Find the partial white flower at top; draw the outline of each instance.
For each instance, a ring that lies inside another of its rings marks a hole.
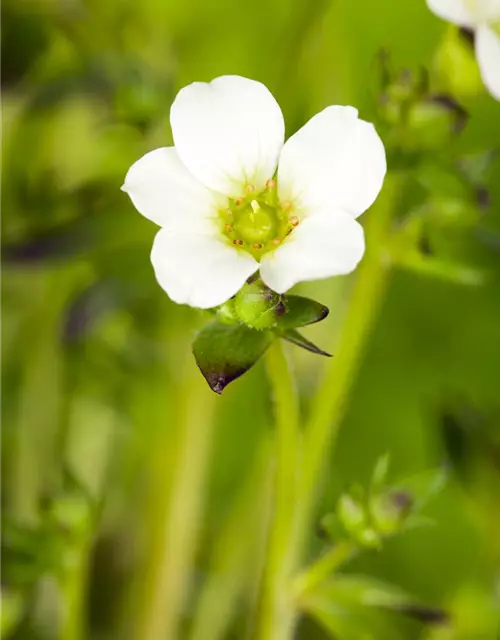
[[[214,307],[230,299],[259,268],[263,281],[277,293],[283,293],[298,282],[349,273],[356,267],[364,252],[363,228],[354,220],[373,203],[381,188],[386,170],[384,147],[372,124],[358,119],[357,109],[332,105],[315,116],[284,144],[284,121],[279,105],[264,84],[237,76],[222,76],[209,83],[194,83],[179,91],[171,108],[170,117],[175,147],[154,149],[131,166],[122,189],[127,192],[138,211],[161,227],[155,238],[151,258],[157,280],[173,301],[201,308]]]
[[[454,24],[474,30],[475,34],[475,52],[483,81],[492,96],[500,101],[500,0],[427,0],[429,8],[438,16]]]

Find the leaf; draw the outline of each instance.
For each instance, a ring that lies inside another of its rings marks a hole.
[[[290,329],[282,334],[282,337],[288,341],[313,353],[329,357],[333,357],[329,353],[325,352],[303,336],[295,329]]]
[[[249,370],[264,353],[275,337],[271,332],[255,330],[241,324],[229,325],[214,321],[203,328],[193,342],[193,352],[197,365],[213,391],[220,394],[228,384]]]
[[[433,497],[442,491],[446,483],[448,476],[446,469],[442,468],[435,468],[412,476],[401,479],[396,483],[394,489],[400,489],[411,494],[414,500],[414,510],[418,511],[424,507]]]
[[[284,296],[285,312],[278,320],[278,327],[283,330],[292,329],[316,323],[326,318],[329,313],[329,309],[325,306],[311,299],[294,295]]]
[[[446,612],[439,608],[430,606],[416,599],[399,587],[378,580],[365,575],[337,574],[334,578],[320,585],[303,599],[302,606],[336,637],[351,639],[363,637],[388,638],[402,638],[396,626],[397,617],[390,614],[401,614],[427,624],[438,624],[447,620]]]
[[[388,453],[387,453],[378,458],[373,472],[370,489],[371,493],[375,493],[379,491],[384,487],[388,473],[389,467],[390,457]]]

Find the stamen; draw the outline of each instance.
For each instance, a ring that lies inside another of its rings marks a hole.
[[[233,211],[232,213],[231,209],[227,209],[226,211],[226,215],[229,217],[232,217],[233,215]]]
[[[259,243],[255,243],[251,246],[255,249],[261,249],[263,248],[263,244]]]
[[[244,198],[236,198],[235,200],[235,204],[238,206],[242,204],[244,200],[242,199]]]
[[[266,182],[266,186],[268,189],[272,189],[276,187],[276,182],[274,179],[270,179]]]
[[[294,227],[298,226],[299,222],[299,218],[296,216],[291,216],[289,219],[289,221],[292,227]]]
[[[272,244],[275,244],[273,245],[278,246],[281,242],[280,238],[275,238],[272,240]]]
[[[283,211],[286,211],[290,209],[292,205],[293,204],[289,201],[285,201],[282,203],[282,207]]]
[[[234,239],[233,242],[234,245],[238,245],[239,246],[243,245],[243,241],[240,239]]]
[[[233,227],[229,224],[225,224],[224,226],[225,230],[227,233],[231,233],[233,231]]]
[[[246,187],[246,191],[247,193],[251,193],[251,192],[255,191],[255,186],[251,184],[248,184]]]

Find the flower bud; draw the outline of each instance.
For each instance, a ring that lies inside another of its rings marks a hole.
[[[411,509],[413,502],[413,498],[408,492],[402,491],[393,491],[385,494],[374,496],[370,501],[370,512],[375,529],[382,535],[390,535],[399,531]]]
[[[466,121],[466,113],[460,106],[447,96],[437,95],[417,102],[410,107],[407,116],[407,148],[425,150],[439,148],[446,145],[454,133],[458,133],[463,127]]]
[[[367,523],[366,511],[363,505],[361,504],[348,494],[343,494],[340,498],[337,505],[337,511],[339,519],[347,531],[352,534],[358,534],[364,529]]]
[[[285,308],[280,295],[270,289],[259,279],[250,283],[246,283],[236,295],[234,299],[234,310],[239,321],[255,329],[263,330],[271,328],[275,326],[279,317],[284,314]]]

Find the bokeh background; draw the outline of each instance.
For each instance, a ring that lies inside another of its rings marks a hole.
[[[500,104],[487,94],[479,79],[470,37],[436,18],[421,0],[293,0],[254,0],[250,3],[194,0],[4,0],[2,54],[3,132],[2,155],[3,537],[2,638],[81,640],[90,639],[251,638],[256,617],[273,448],[273,412],[269,385],[262,361],[218,397],[211,392],[196,367],[189,345],[206,318],[198,311],[171,303],[156,283],[148,257],[155,229],[119,190],[128,167],[149,149],[170,144],[169,108],[178,89],[191,82],[233,73],[264,81],[282,106],[289,135],[328,104],[355,104],[363,118],[375,122],[388,150],[389,176],[379,203],[361,219],[367,227],[390,205],[389,232],[379,258],[386,261],[385,283],[351,382],[334,450],[325,452],[327,467],[316,518],[334,510],[339,495],[353,484],[366,485],[379,457],[390,454],[389,480],[443,471],[447,479],[423,510],[430,523],[387,538],[380,549],[363,553],[343,571],[392,584],[447,615],[388,613],[375,621],[359,606],[352,615],[332,594],[321,615],[304,612],[296,635],[301,638],[494,640],[498,635],[500,543]],[[307,336],[335,354],[341,346],[356,275],[297,286],[297,291],[331,307],[328,320],[307,330]],[[291,347],[302,411],[307,414],[329,361]],[[318,527],[308,532],[311,557],[327,544]],[[165,616],[177,620],[166,632]]]

